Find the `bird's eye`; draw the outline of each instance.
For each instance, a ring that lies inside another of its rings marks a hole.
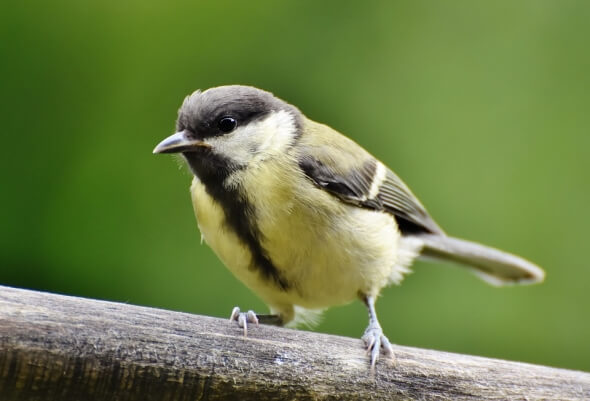
[[[231,117],[222,117],[218,122],[218,127],[222,132],[227,133],[231,132],[232,131],[236,128],[237,124],[237,120],[235,118]]]

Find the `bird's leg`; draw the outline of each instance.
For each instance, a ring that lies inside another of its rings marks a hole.
[[[233,309],[230,317],[230,321],[237,321],[239,326],[243,328],[244,336],[247,336],[248,327],[248,323],[254,324],[258,327],[259,323],[279,326],[283,326],[283,320],[280,315],[271,314],[269,315],[257,315],[254,311],[250,310],[247,312],[241,312],[239,307],[235,306]]]
[[[369,324],[364,333],[362,338],[367,347],[367,352],[370,353],[371,366],[371,370],[374,370],[376,362],[379,357],[380,351],[382,348],[385,355],[390,356],[392,360],[395,360],[393,350],[391,344],[388,339],[383,333],[383,331],[377,317],[375,309],[375,298],[372,296],[368,296],[364,295],[363,300],[368,308],[369,316]]]

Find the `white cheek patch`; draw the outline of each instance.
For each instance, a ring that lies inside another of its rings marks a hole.
[[[252,127],[258,131],[259,141],[259,151],[263,153],[269,153],[282,152],[291,145],[296,129],[294,119],[291,113],[281,109],[280,111],[271,113],[268,117],[259,123],[259,127]]]
[[[280,153],[290,146],[295,135],[296,128],[293,116],[288,112],[284,110],[272,112],[264,119],[239,127],[233,132],[218,137],[208,138],[205,142],[211,145],[214,152],[234,161],[239,164],[247,164],[255,159],[262,160],[274,154]]]

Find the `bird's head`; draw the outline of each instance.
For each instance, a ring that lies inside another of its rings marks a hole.
[[[262,160],[282,152],[293,144],[300,132],[303,117],[297,108],[277,98],[270,93],[250,86],[231,85],[212,88],[202,92],[198,90],[186,97],[179,110],[175,133],[165,139],[156,146],[153,153],[182,153],[197,176],[202,169],[220,168],[237,169],[246,167],[256,160]]]

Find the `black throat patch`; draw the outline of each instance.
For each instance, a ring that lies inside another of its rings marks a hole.
[[[255,211],[253,206],[243,197],[238,189],[228,189],[222,183],[234,172],[244,167],[232,165],[228,160],[222,160],[221,157],[206,150],[206,155],[201,152],[193,152],[184,154],[192,171],[204,185],[208,194],[221,205],[225,215],[225,223],[229,229],[233,230],[250,251],[253,259],[251,269],[258,270],[264,278],[273,282],[284,291],[291,288],[290,283],[280,274],[261,245],[261,234],[255,220]]]

